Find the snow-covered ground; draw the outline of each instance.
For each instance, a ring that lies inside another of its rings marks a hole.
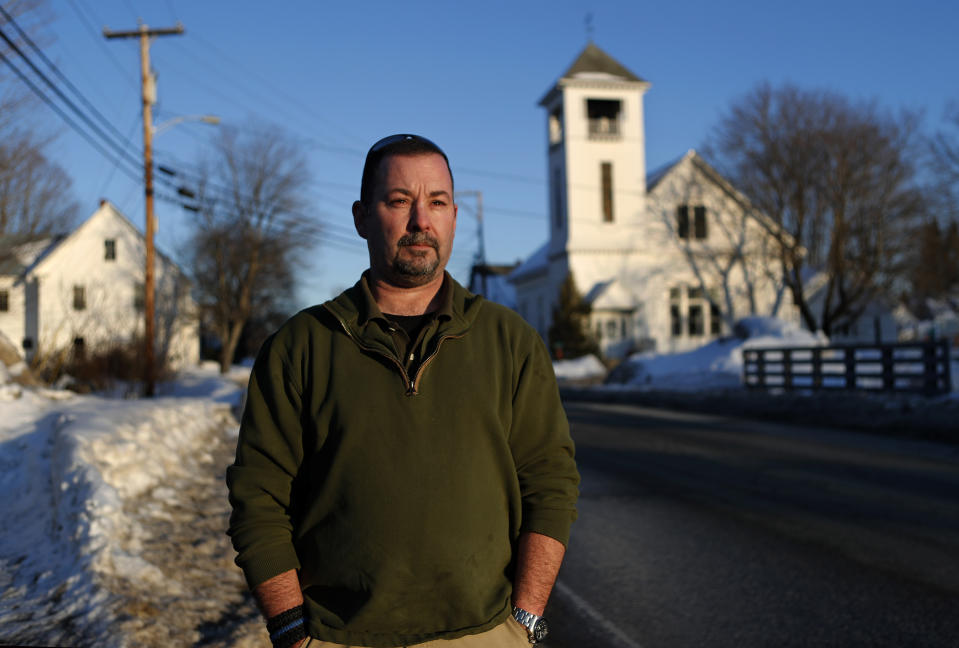
[[[773,318],[763,317],[749,317],[740,321],[737,326],[737,335],[717,339],[698,348],[685,352],[669,354],[650,352],[635,354],[626,360],[617,370],[622,382],[634,387],[646,387],[658,389],[689,391],[740,387],[742,383],[743,363],[743,350],[749,348],[764,348],[788,346],[822,346],[828,344],[828,339],[821,335],[813,334],[796,325]]]
[[[606,375],[607,369],[596,356],[588,355],[579,358],[568,360],[557,360],[553,362],[554,371],[558,380],[583,380],[596,378],[600,378]]]
[[[206,366],[182,374],[174,383],[163,385],[156,399],[126,400],[74,394],[65,391],[25,388],[10,381],[9,371],[0,371],[0,583],[0,644],[92,646],[193,645],[270,645],[251,607],[225,531],[228,513],[223,473],[232,456],[236,427],[233,409],[239,405],[249,370],[220,377],[214,367]]]

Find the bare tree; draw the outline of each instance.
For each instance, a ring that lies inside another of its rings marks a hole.
[[[78,211],[78,204],[70,198],[72,181],[62,167],[48,159],[43,150],[47,142],[28,132],[0,132],[0,237],[29,237],[66,231],[74,224]],[[4,106],[0,105],[0,112],[4,112]]]
[[[79,208],[71,196],[71,180],[63,168],[45,154],[53,137],[42,134],[39,126],[31,122],[32,110],[40,103],[4,65],[0,65],[0,238],[11,244],[23,238],[66,231],[75,223]],[[0,26],[6,35],[20,46],[25,47],[20,30],[36,43],[50,40],[43,28],[51,21],[48,0],[22,0],[17,2],[2,2],[4,12],[16,21],[16,26],[8,25],[4,14],[0,12]],[[0,54],[13,60],[17,59],[10,48],[0,42]]]
[[[932,162],[932,167],[937,184],[934,195],[938,197],[937,205],[939,213],[954,220],[959,219],[959,103],[955,103],[947,108],[945,121],[948,128],[937,132],[931,142]]]
[[[763,213],[773,219],[784,281],[808,329],[831,333],[835,328],[855,320],[874,298],[891,293],[891,286],[904,270],[909,232],[925,211],[925,201],[916,181],[917,117],[906,113],[894,116],[881,111],[872,103],[854,103],[839,94],[821,91],[807,91],[788,85],[776,89],[764,83],[738,101],[723,115],[707,147],[720,167]],[[822,281],[816,307],[810,303],[809,281],[817,273]]]
[[[221,372],[226,372],[231,364],[245,326],[255,314],[272,313],[293,295],[296,279],[295,267],[299,254],[311,246],[317,232],[317,225],[301,213],[306,204],[304,192],[308,178],[305,157],[296,144],[277,130],[251,126],[242,130],[224,129],[211,156],[202,163],[197,196],[199,209],[192,237],[192,265],[197,301],[221,344],[220,361]]]

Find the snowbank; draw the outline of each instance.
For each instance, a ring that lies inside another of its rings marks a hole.
[[[130,614],[118,608],[118,592],[129,589],[149,592],[154,601],[178,592],[179,582],[162,573],[154,556],[144,553],[142,524],[137,522],[147,504],[175,499],[179,482],[202,470],[209,472],[209,445],[214,429],[232,422],[230,408],[242,395],[237,381],[222,378],[207,368],[187,373],[165,388],[171,395],[149,400],[117,400],[50,390],[27,389],[7,381],[6,373],[0,372],[0,399],[4,413],[0,423],[0,489],[11,497],[0,499],[0,516],[4,529],[0,537],[0,583],[5,603],[0,609],[0,628],[6,641],[42,638],[53,645],[98,645],[126,645],[116,632],[117,617]]]
[[[768,317],[747,317],[736,324],[734,336],[719,339],[687,352],[668,354],[646,352],[632,355],[611,373],[610,382],[637,387],[683,391],[740,387],[743,368],[742,352],[744,348],[788,346],[822,346],[828,344],[828,339],[820,334],[812,334],[791,323]]]
[[[580,380],[594,378],[599,378],[605,376],[607,370],[601,361],[594,355],[588,355],[576,359],[566,360],[557,360],[553,362],[553,366],[556,377],[560,380]]]

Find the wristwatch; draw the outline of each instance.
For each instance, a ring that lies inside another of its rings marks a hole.
[[[522,625],[526,628],[529,634],[529,643],[535,644],[545,639],[548,633],[548,625],[545,619],[520,608],[516,606],[513,606],[512,616]]]

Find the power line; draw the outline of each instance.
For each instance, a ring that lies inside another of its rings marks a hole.
[[[125,147],[116,143],[95,123],[42,72],[7,34],[4,30],[0,27],[0,37],[54,93],[69,108],[93,131],[116,151],[120,156],[130,160],[135,166],[138,162]],[[39,93],[40,89],[28,81],[26,76],[17,70],[18,76],[30,85],[33,91]],[[9,66],[16,70],[8,57],[3,57]],[[48,105],[54,104],[46,98]],[[77,130],[77,126],[72,126]]]
[[[365,140],[343,130],[340,126],[331,123],[318,113],[315,106],[308,106],[297,97],[288,93],[283,89],[273,84],[270,80],[260,76],[243,64],[237,61],[218,47],[201,36],[194,36],[195,40],[231,63],[234,69],[244,69],[248,75],[255,77],[262,83],[279,95],[283,97],[291,104],[301,109],[310,120],[319,120],[326,123],[330,127],[336,129],[336,132],[357,143],[361,146],[365,145]]]
[[[117,130],[110,120],[105,117],[61,71],[43,52],[0,3],[0,13],[14,28],[20,36],[27,44],[66,86],[95,117],[110,130],[123,144],[123,148],[127,150],[132,147],[132,143]],[[37,74],[43,76],[40,72],[26,57],[21,50],[16,51]],[[2,38],[9,43],[8,38],[4,34]]]
[[[110,60],[119,71],[124,78],[136,89],[138,89],[138,85],[134,79],[129,76],[129,70],[123,66],[101,39],[98,29],[90,20],[91,20],[80,8],[75,2],[75,0],[67,0],[71,7],[90,32],[100,48],[105,52]],[[96,20],[96,15],[93,19]]]
[[[84,130],[61,108],[56,104],[35,84],[20,70],[13,63],[6,55],[0,52],[0,60],[9,66],[20,80],[59,116],[63,119],[65,123],[79,134],[107,159],[119,165],[120,159],[114,157],[112,153],[106,150],[101,143]],[[121,165],[120,170],[135,180],[139,180],[138,174]]]
[[[103,195],[118,167],[118,165],[115,161],[107,176],[99,193],[99,195]],[[128,130],[128,134],[126,138],[127,141],[132,140],[133,134],[141,116],[136,115],[133,122]]]

